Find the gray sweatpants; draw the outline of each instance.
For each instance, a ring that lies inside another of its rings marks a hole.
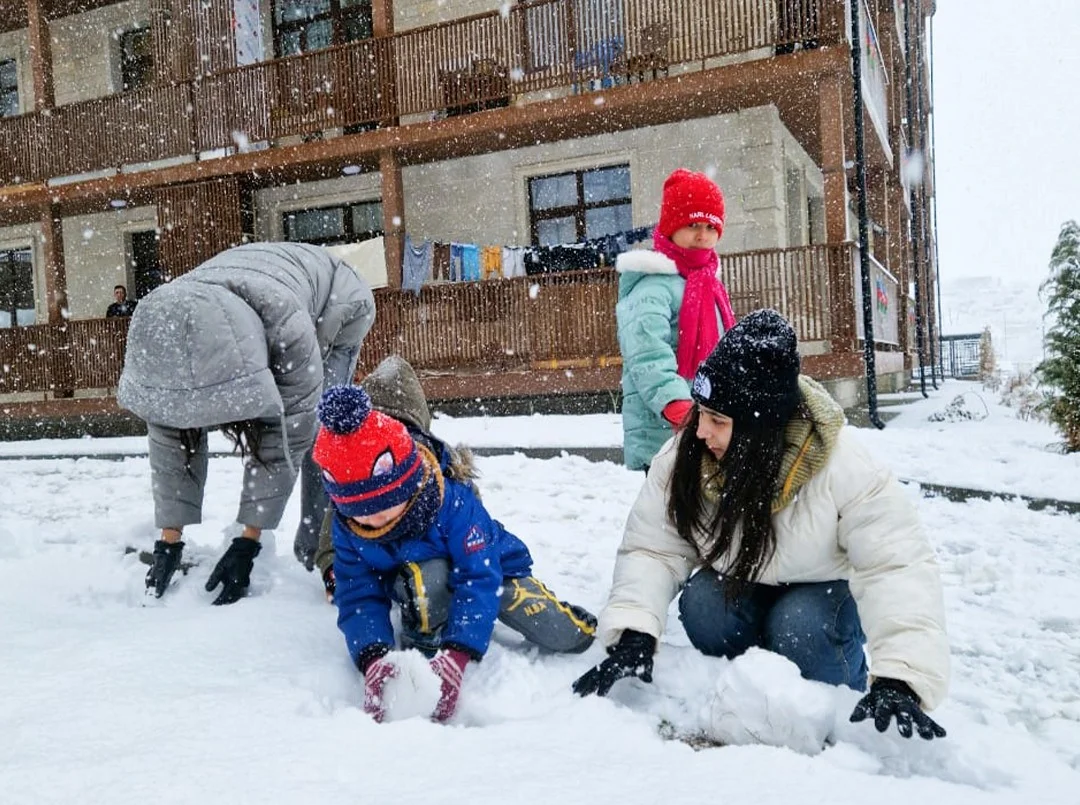
[[[498,616],[499,620],[542,649],[556,653],[580,653],[588,649],[594,639],[596,618],[581,607],[560,601],[534,576],[518,578],[505,578]],[[440,632],[448,619],[451,599],[449,561],[442,559],[434,559],[421,563],[406,563],[395,581],[392,592],[394,599],[401,605],[403,626],[406,632],[404,643],[413,643],[418,648],[437,649]]]
[[[294,550],[298,556],[313,556],[318,548],[320,528],[329,506],[329,499],[325,490],[320,470],[312,459],[310,447],[303,455],[300,471],[301,514],[294,540]],[[334,350],[327,357],[324,363],[324,390],[330,386],[351,383],[355,370],[360,347],[356,344],[355,348]]]

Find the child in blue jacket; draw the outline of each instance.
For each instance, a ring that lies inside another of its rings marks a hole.
[[[351,657],[365,677],[365,710],[379,720],[383,719],[382,689],[398,671],[394,658],[395,636],[389,615],[394,602],[401,606],[402,648],[416,647],[432,656],[430,665],[441,681],[441,697],[433,716],[441,722],[453,714],[467,662],[480,660],[487,651],[496,617],[546,651],[576,653],[586,650],[593,640],[595,618],[583,609],[560,602],[531,573],[532,560],[526,545],[489,515],[470,482],[456,478],[449,465],[449,452],[437,439],[415,439],[401,422],[373,409],[368,395],[359,387],[339,386],[326,390],[319,406],[320,429],[311,455],[319,467],[334,510],[332,530],[338,621]]]

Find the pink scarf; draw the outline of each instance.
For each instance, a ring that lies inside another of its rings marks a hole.
[[[736,323],[727,290],[717,276],[718,257],[713,249],[692,249],[680,247],[658,232],[654,232],[653,241],[654,249],[672,260],[686,283],[679,315],[676,355],[678,374],[689,380],[694,376],[699,365],[711,352],[721,338],[715,314],[718,308],[724,331],[728,330]]]

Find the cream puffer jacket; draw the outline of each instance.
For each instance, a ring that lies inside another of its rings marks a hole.
[[[923,532],[913,506],[895,477],[860,445],[848,426],[837,428],[822,467],[800,487],[789,503],[773,515],[778,548],[758,581],[769,584],[848,580],[868,643],[872,675],[903,680],[912,687],[928,711],[942,702],[948,688],[949,660],[941,582],[934,553]],[[700,561],[698,551],[680,537],[666,513],[667,492],[675,461],[674,438],[658,452],[627,521],[608,602],[600,617],[599,636],[604,645],[613,645],[626,628],[660,637],[667,621],[669,605]],[[721,573],[725,564],[723,558],[713,566]]]

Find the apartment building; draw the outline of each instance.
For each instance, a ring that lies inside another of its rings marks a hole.
[[[678,166],[707,171],[726,192],[727,227],[718,248],[737,314],[767,304],[793,319],[802,341],[805,368],[852,404],[866,384],[857,156],[863,155],[876,380],[886,389],[901,385],[921,362],[930,363],[937,333],[929,64],[926,24],[933,0],[88,0],[0,0],[0,404],[12,419],[111,414],[128,320],[104,316],[118,283],[135,299],[229,245],[256,240],[300,240],[330,245],[353,244],[377,291],[378,321],[360,356],[365,369],[393,350],[414,361],[432,398],[445,399],[615,391],[620,364],[614,330],[615,275],[605,254],[586,264],[557,265],[560,248],[618,238],[656,223],[663,177]],[[433,261],[420,289],[403,290],[403,256],[418,245],[531,250],[527,274],[496,270],[465,279]],[[862,126],[854,115],[853,46],[861,63]],[[861,42],[850,41],[855,14]]]

